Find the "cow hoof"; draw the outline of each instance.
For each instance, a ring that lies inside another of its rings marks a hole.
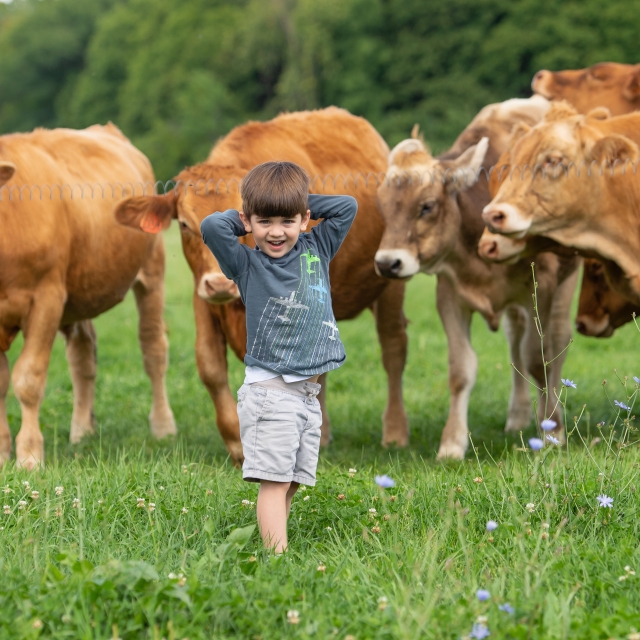
[[[154,415],[153,412],[149,416],[151,432],[154,438],[161,439],[177,435],[177,430],[173,414],[170,410],[161,417]]]
[[[454,443],[447,443],[449,444],[441,443],[437,456],[437,460],[463,460],[465,456],[466,450],[467,447]]]
[[[515,412],[509,415],[505,427],[505,432],[517,432],[526,430],[529,426],[531,421],[531,411],[525,412]]]
[[[397,435],[389,435],[385,434],[382,439],[381,443],[384,448],[392,447],[401,448],[406,448],[409,443],[409,433],[405,432]]]
[[[16,439],[16,467],[30,470],[44,467],[44,441],[41,434],[32,437],[20,438],[20,432]]]
[[[394,418],[389,417],[390,412],[386,411],[383,415],[383,429],[382,446],[385,447],[393,446],[399,448],[404,448],[408,446],[409,442],[409,433],[408,420],[404,411],[400,412],[396,412]]]
[[[235,467],[241,467],[244,460],[244,456],[241,442],[226,442],[226,447],[229,455]]]
[[[71,426],[70,435],[69,439],[71,444],[78,444],[84,437],[95,434],[95,428],[91,423],[87,424],[81,424],[72,422]]]

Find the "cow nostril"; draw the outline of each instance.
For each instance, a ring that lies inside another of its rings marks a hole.
[[[576,324],[576,329],[579,333],[584,335],[586,332],[586,325],[582,320],[576,319],[575,326]]]
[[[492,224],[495,226],[501,226],[504,221],[506,217],[504,213],[500,211],[493,213],[491,217]]]
[[[402,267],[402,262],[400,259],[396,259],[390,266],[389,268],[392,273],[397,274],[401,271]]]
[[[496,241],[492,241],[487,247],[486,250],[486,254],[491,257],[493,257],[497,256],[498,250],[498,245]]]

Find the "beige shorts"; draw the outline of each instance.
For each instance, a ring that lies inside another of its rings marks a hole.
[[[238,413],[244,457],[243,478],[248,481],[268,480],[278,482],[295,482],[311,486],[315,485],[321,433],[322,415],[317,396],[321,388],[319,384],[306,381],[287,384],[280,378],[242,386],[238,392]]]

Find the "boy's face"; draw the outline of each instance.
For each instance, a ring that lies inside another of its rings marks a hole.
[[[286,255],[295,245],[300,234],[306,231],[310,218],[310,209],[303,214],[297,214],[293,217],[262,217],[258,215],[247,216],[240,211],[240,217],[246,231],[253,234],[256,243],[259,249],[271,257],[276,258]]]

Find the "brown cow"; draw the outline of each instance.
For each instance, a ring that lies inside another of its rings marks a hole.
[[[145,236],[120,227],[113,218],[114,205],[125,194],[122,187],[103,191],[100,185],[137,182],[153,185],[154,177],[149,161],[112,124],[76,131],[64,129],[0,136],[0,197],[0,454],[0,465],[10,457],[11,445],[5,401],[9,385],[9,367],[6,352],[20,329],[24,335],[24,345],[11,374],[14,392],[21,405],[22,423],[16,439],[16,464],[30,469],[44,463],[43,439],[39,425],[39,409],[43,397],[51,348],[57,331],[63,331],[74,390],[74,403],[70,436],[72,443],[93,432],[93,410],[96,370],[96,336],[91,320],[115,305],[133,288],[140,316],[139,335],[146,371],[152,382],[153,402],[150,416],[151,430],[156,438],[176,433],[174,418],[167,400],[165,384],[168,350],[163,321],[164,277],[164,245],[161,237]]]
[[[626,114],[640,108],[640,64],[634,65],[606,62],[597,64],[585,69],[552,72],[547,70],[538,71],[533,78],[532,85],[533,92],[550,100],[566,100],[582,113],[586,113],[596,107],[607,107],[614,116]]]
[[[402,399],[401,378],[406,358],[407,339],[403,311],[404,283],[385,280],[375,273],[373,259],[385,225],[376,208],[374,188],[377,176],[385,171],[388,146],[369,123],[341,109],[329,108],[323,110],[286,114],[264,123],[252,122],[236,128],[216,145],[205,163],[186,169],[177,177],[178,188],[167,196],[133,198],[121,204],[117,212],[118,220],[139,229],[142,220],[152,216],[164,227],[177,217],[182,235],[183,249],[195,279],[194,301],[197,333],[196,354],[199,373],[214,402],[219,430],[234,461],[242,461],[236,405],[228,385],[225,345],[230,344],[239,359],[244,357],[246,345],[244,310],[236,285],[225,278],[213,256],[201,240],[200,222],[212,212],[241,207],[239,185],[244,175],[255,165],[269,160],[287,160],[301,164],[312,178],[312,190],[317,193],[346,193],[358,198],[359,211],[352,228],[332,263],[330,270],[334,314],[338,320],[354,318],[367,307],[373,309],[382,350],[383,364],[389,379],[388,403],[384,415],[383,445],[408,443],[408,425]],[[323,445],[329,442],[330,427],[322,392],[320,400],[323,408]],[[252,243],[251,235],[240,240]]]
[[[434,159],[420,140],[408,139],[396,146],[390,155],[387,179],[378,189],[379,206],[386,222],[386,229],[376,259],[377,268],[384,276],[404,278],[420,271],[437,274],[437,307],[448,338],[449,361],[450,412],[442,436],[438,457],[463,458],[468,445],[467,417],[469,397],[475,382],[477,359],[470,344],[470,326],[473,313],[479,312],[493,331],[497,330],[503,311],[506,316],[505,331],[509,340],[512,360],[518,371],[531,374],[541,388],[546,386],[539,336],[532,320],[533,279],[529,260],[511,266],[485,263],[477,255],[477,247],[483,228],[480,212],[490,198],[486,180],[475,180],[478,170],[493,163],[508,142],[510,132],[517,121],[538,122],[549,107],[534,99],[508,101],[489,110],[491,117],[483,118],[481,132],[488,137],[464,150],[464,144],[454,144],[455,151]],[[567,345],[571,336],[569,317],[570,305],[577,278],[576,259],[563,260],[552,254],[544,253],[535,258],[539,311],[545,331],[545,359],[550,360]],[[529,383],[514,370],[506,431],[517,431],[528,426],[531,414]],[[558,423],[557,436],[563,435],[562,420],[551,391],[550,404],[539,404],[539,416],[552,414]],[[559,388],[563,354],[552,365],[548,388]],[[478,136],[472,130],[479,124],[476,118],[458,140],[473,142]]]
[[[493,231],[516,237],[528,235],[543,235],[565,246],[572,247],[583,253],[590,253],[617,264],[622,275],[609,274],[610,284],[630,302],[640,303],[640,237],[637,232],[639,191],[633,163],[637,163],[640,155],[637,144],[640,140],[640,113],[603,119],[581,115],[566,104],[560,103],[553,106],[545,120],[516,139],[510,151],[513,170],[511,178],[502,182],[494,199],[484,209],[483,218]]]

